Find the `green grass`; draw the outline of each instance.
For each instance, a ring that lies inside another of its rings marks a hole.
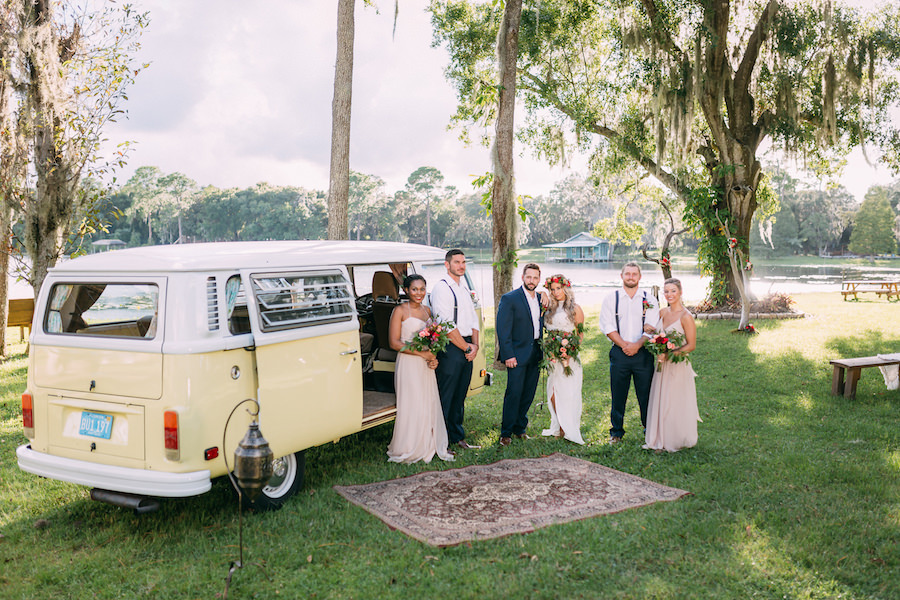
[[[877,370],[864,370],[855,401],[830,396],[832,358],[900,351],[898,305],[881,300],[842,302],[838,294],[810,294],[795,297],[808,319],[756,322],[760,335],[731,334],[735,321],[698,322],[699,344],[693,358],[701,417],[699,445],[672,455],[641,451],[636,401],[630,399],[623,445],[606,445],[609,409],[607,343],[596,330],[597,308],[588,308],[583,426],[587,447],[553,439],[517,442],[501,452],[496,445],[505,375],[498,372],[495,386],[467,403],[468,440],[486,445],[483,450],[462,453],[455,464],[401,465],[386,463],[390,424],[307,452],[307,487],[278,513],[244,515],[245,568],[235,574],[228,598],[802,598],[900,598],[900,394],[886,390]],[[37,478],[16,469],[14,448],[23,442],[19,403],[26,371],[21,345],[0,370],[0,592],[1,598],[213,598],[222,592],[229,562],[237,558],[238,522],[235,503],[225,482],[202,497],[164,502],[159,512],[137,517],[125,510],[89,501],[86,488]],[[682,499],[503,538],[438,550],[408,538],[337,495],[331,486],[372,482],[419,472],[551,453],[557,450],[693,493]],[[532,434],[550,422],[546,409],[534,409]]]

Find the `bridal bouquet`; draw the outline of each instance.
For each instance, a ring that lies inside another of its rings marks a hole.
[[[540,343],[544,354],[543,366],[548,369],[550,368],[552,363],[560,363],[564,368],[564,374],[569,377],[573,372],[569,365],[570,361],[577,360],[581,344],[581,340],[578,329],[575,331],[547,330],[545,336]]]
[[[674,363],[691,360],[686,354],[672,354],[672,352],[685,344],[686,340],[684,334],[677,331],[672,331],[659,334],[650,339],[647,347],[649,351],[657,357],[662,354],[668,354],[668,360]],[[657,371],[661,371],[661,363],[657,360]]]
[[[443,351],[449,345],[449,333],[455,326],[451,323],[442,321],[435,319],[429,319],[424,328],[404,346],[404,349],[414,351],[427,351],[437,354]]]

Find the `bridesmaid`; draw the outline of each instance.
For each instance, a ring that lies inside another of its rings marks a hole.
[[[389,326],[389,340],[391,348],[398,352],[395,368],[395,382],[397,413],[392,440],[387,451],[389,462],[413,463],[421,460],[427,463],[437,454],[442,460],[453,460],[453,455],[448,449],[448,439],[434,370],[438,363],[435,355],[428,351],[414,351],[405,349],[405,345],[424,328],[431,317],[430,309],[422,304],[426,294],[426,280],[420,275],[414,274],[406,277],[402,285],[410,299],[394,308]]]
[[[651,386],[644,448],[673,452],[696,445],[698,438],[697,423],[700,419],[696,401],[695,374],[689,361],[672,362],[666,354],[662,354],[657,358],[661,363],[661,370],[655,373]],[[684,334],[685,344],[673,351],[672,355],[686,355],[696,348],[696,326],[692,315],[682,305],[682,287],[679,279],[669,278],[664,283],[664,295],[669,307],[661,309],[658,329],[661,333],[674,330]]]

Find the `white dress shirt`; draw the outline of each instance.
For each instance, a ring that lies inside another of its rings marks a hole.
[[[430,296],[430,302],[433,314],[443,321],[454,321],[459,333],[464,337],[471,336],[472,332],[480,330],[472,295],[467,285],[465,277],[460,277],[460,283],[455,282],[451,276],[447,275],[432,288]],[[454,320],[454,296],[456,300],[456,306],[457,318]]]
[[[534,331],[534,339],[540,339],[540,308],[536,292],[529,293],[523,286],[522,288],[530,308]]]
[[[616,294],[618,294],[619,313],[618,328],[619,335],[628,343],[639,341],[642,336],[652,337],[643,331],[643,325],[648,324],[655,328],[659,320],[659,303],[653,295],[639,288],[637,290],[633,297],[629,297],[625,290],[620,288],[606,297],[603,302],[600,314],[599,325],[605,335],[617,330],[616,323]],[[644,311],[643,302],[645,298],[650,306]]]

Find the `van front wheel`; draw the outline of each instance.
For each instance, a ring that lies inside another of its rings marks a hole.
[[[289,498],[293,496],[302,488],[305,471],[305,450],[278,458],[273,461],[273,475],[254,501],[250,502],[246,495],[242,495],[242,501],[245,508],[251,508],[258,511],[275,510],[280,508]]]

